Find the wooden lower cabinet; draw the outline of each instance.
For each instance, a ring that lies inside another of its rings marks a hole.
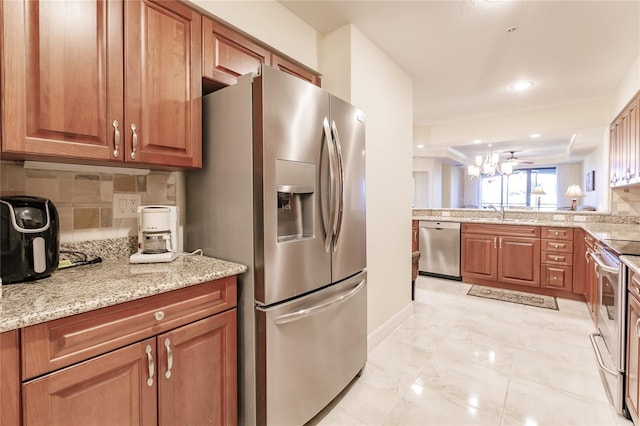
[[[461,239],[461,274],[465,282],[489,285],[496,283],[522,285],[530,287],[540,287],[540,232],[538,227],[524,226],[467,224],[463,224]]]
[[[412,248],[412,252],[420,251],[419,250],[419,221],[413,219],[412,224],[412,242],[411,246]]]
[[[640,329],[640,302],[632,293],[628,293],[628,309],[627,314],[628,318],[627,327],[627,344],[625,382],[625,403],[635,425],[639,424],[638,409],[640,405],[640,380],[639,376],[640,372]]]
[[[157,377],[153,369],[156,350],[155,339],[148,339],[77,365],[72,366],[23,384],[23,408],[25,425],[90,425],[94,424],[109,425],[156,425],[156,399]]]
[[[195,425],[233,425],[237,423],[236,356],[236,308],[175,329],[153,338],[139,342],[27,382],[23,386],[23,412],[26,425],[44,424],[51,425]]]
[[[0,425],[5,426],[17,426],[21,424],[20,415],[20,408],[19,345],[19,338],[17,329],[0,334]]]

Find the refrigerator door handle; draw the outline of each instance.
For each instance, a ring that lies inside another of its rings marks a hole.
[[[365,284],[364,278],[359,284],[349,291],[335,298],[317,305],[279,316],[273,322],[278,325],[284,324],[300,320],[327,310],[334,306],[345,302],[356,294]]]
[[[323,121],[323,129],[328,151],[329,163],[330,195],[328,210],[329,210],[329,216],[328,220],[323,214],[323,223],[325,231],[325,251],[329,252],[331,248],[335,228],[336,216],[336,194],[336,157],[335,148],[328,119],[326,116]]]
[[[331,126],[333,138],[336,146],[338,179],[337,187],[338,191],[338,201],[336,223],[334,228],[335,236],[333,250],[336,251],[341,229],[344,205],[344,169],[342,155],[342,151],[337,127],[334,120],[332,120]]]

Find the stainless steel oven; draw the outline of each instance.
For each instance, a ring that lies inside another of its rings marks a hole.
[[[625,265],[621,263],[619,257],[620,253],[599,241],[594,250],[590,252],[597,278],[598,288],[598,312],[596,316],[596,332],[589,335],[600,369],[600,374],[604,382],[608,397],[619,415],[626,415],[624,404],[624,380],[625,360],[626,298]]]

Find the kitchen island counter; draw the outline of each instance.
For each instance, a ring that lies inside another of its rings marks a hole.
[[[7,331],[134,300],[242,273],[248,269],[244,265],[203,256],[181,255],[172,263],[130,264],[128,259],[106,260],[97,264],[58,270],[49,277],[34,281],[16,284],[3,285],[0,301],[0,332]]]

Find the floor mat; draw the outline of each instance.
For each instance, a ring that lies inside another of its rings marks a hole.
[[[494,288],[486,287],[477,285],[473,285],[469,290],[467,294],[473,296],[521,304],[549,309],[558,310],[558,306],[556,298],[552,296],[540,295],[517,291]]]

